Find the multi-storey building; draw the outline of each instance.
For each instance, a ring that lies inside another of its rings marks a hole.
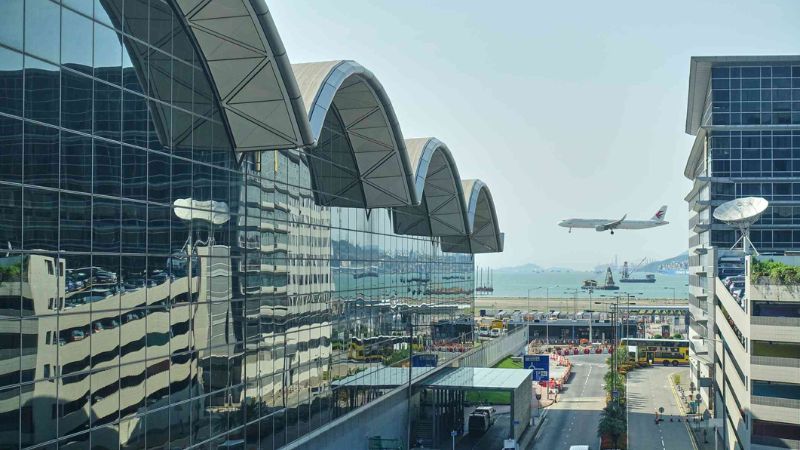
[[[349,396],[340,379],[407,360],[410,343],[429,353],[455,342],[469,348],[473,336],[432,334],[439,322],[463,318],[473,306],[474,253],[502,251],[503,242],[489,188],[478,180],[462,180],[449,149],[436,139],[405,140],[386,92],[373,74],[350,60],[291,66],[263,0],[194,1],[174,0],[6,0],[0,6],[0,448],[279,448],[380,397],[380,388],[362,396]],[[440,351],[437,363],[446,365],[448,354]]]
[[[744,274],[744,255],[732,247],[739,237],[735,230],[713,218],[713,208],[724,202],[738,197],[759,196],[767,199],[771,205],[751,230],[750,238],[756,249],[763,254],[780,255],[800,249],[800,138],[800,56],[733,56],[729,57],[693,57],[691,61],[686,132],[696,136],[684,173],[694,184],[685,199],[689,205],[690,352],[692,356],[691,380],[699,386],[702,399],[722,418],[721,403],[715,401],[722,393],[722,385],[715,383],[715,367],[723,357],[712,343],[717,329],[718,279]]]

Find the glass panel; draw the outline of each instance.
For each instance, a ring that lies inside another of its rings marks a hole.
[[[61,63],[65,66],[88,74],[92,74],[92,34],[93,24],[91,20],[73,12],[68,9],[63,9],[62,13],[61,54]],[[89,3],[90,11],[89,15],[91,15],[91,3]]]
[[[0,47],[0,112],[21,116],[22,115],[23,95],[23,61],[22,54]],[[2,31],[2,23],[0,23],[0,34]],[[1,16],[2,12],[0,10],[0,20],[2,20]]]
[[[95,135],[115,140],[120,140],[121,122],[121,115],[122,91],[117,87],[96,81],[94,82],[94,129]]]
[[[26,188],[23,197],[23,226],[25,230],[23,242],[23,248],[29,250],[41,250],[54,251],[58,249],[58,208],[54,207],[59,201],[57,192]]]
[[[27,0],[25,11],[25,51],[38,57],[57,63],[59,62],[59,49],[60,41],[52,36],[60,36],[60,9],[58,5],[48,0]]]
[[[0,43],[18,49],[22,50],[23,40],[23,22],[24,0],[6,0],[0,3]]]
[[[24,58],[25,70],[25,117],[56,125],[59,125],[59,98],[60,76],[58,67],[27,56]]]
[[[0,180],[15,182],[22,182],[23,150],[23,122],[9,117],[0,116],[0,159],[3,163],[0,166]]]
[[[124,146],[122,148],[122,178],[122,196],[128,198],[139,200],[147,200],[147,151],[136,148]]]
[[[62,193],[61,198],[60,218],[61,232],[60,249],[63,251],[74,251],[87,252],[91,251],[91,222],[92,212],[91,197],[82,195]]]
[[[94,75],[98,78],[114,84],[119,85],[121,81],[122,47],[119,34],[110,28],[94,23]]]
[[[57,129],[25,122],[24,177],[25,183],[54,188],[59,187],[59,133]]]
[[[69,71],[62,71],[62,78],[61,102],[62,108],[61,123],[63,127],[86,133],[91,133],[92,129],[92,87],[93,83],[91,79]]]
[[[120,144],[111,143],[100,140],[94,140],[94,193],[110,196],[120,196],[120,168],[121,158],[120,154],[121,148]]]
[[[92,250],[96,252],[120,252],[120,200],[95,197],[93,200],[93,217]]]

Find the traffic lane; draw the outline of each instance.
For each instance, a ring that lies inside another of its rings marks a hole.
[[[596,429],[604,403],[605,395],[602,387],[603,375],[606,370],[605,360],[607,356],[591,354],[571,357],[573,365],[572,375],[558,396],[558,402],[549,407],[547,415],[530,449],[554,449],[567,448],[571,445],[593,445],[597,443]]]
[[[658,366],[638,369],[628,373],[628,388],[627,392],[628,414],[629,448],[641,448],[661,450],[679,450],[692,449],[693,445],[685,423],[677,420],[683,418],[668,377],[675,373],[679,373],[683,377],[689,377],[688,368],[664,367]],[[655,423],[656,412],[660,407],[664,407],[663,420],[659,424]]]
[[[502,448],[504,440],[509,437],[510,429],[510,407],[498,405],[494,408],[497,410],[495,423],[483,434],[469,433],[456,442],[455,448],[459,450],[473,450]],[[468,415],[475,408],[469,408],[465,410],[465,424],[468,424]]]

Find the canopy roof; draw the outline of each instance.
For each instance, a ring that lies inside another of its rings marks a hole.
[[[268,9],[263,0],[232,0],[220,1],[176,0],[177,4],[185,19],[204,58],[210,78],[216,91],[237,152],[271,149],[287,149],[311,145],[313,140],[305,110],[284,48]]]
[[[452,235],[467,236],[469,227],[468,216],[461,181],[456,164],[447,146],[436,138],[417,138],[406,140],[406,144],[415,173],[414,183],[416,196],[422,202],[417,206],[396,207],[393,211],[395,233],[422,236],[447,236]]]
[[[468,253],[480,253],[503,252],[504,236],[500,231],[493,200],[489,188],[481,180],[463,180],[462,186],[467,206],[469,236],[447,236],[442,238],[442,248],[445,252]]]
[[[414,384],[419,387],[458,390],[485,390],[514,391],[525,383],[530,383],[532,370],[528,369],[482,368],[467,367],[451,368],[444,368],[425,378],[426,372],[430,372],[435,368],[427,367],[413,367],[412,381],[420,377],[425,377],[420,381]],[[408,368],[398,367],[386,367],[384,368],[372,368],[333,382],[332,386],[341,387],[390,388],[408,384]]]
[[[311,158],[310,166],[317,190],[331,195],[323,202],[330,206],[352,206],[371,208],[415,205],[420,202],[416,196],[408,155],[399,125],[390,101],[379,81],[370,71],[353,61],[330,61],[292,65],[307,110],[314,139],[319,139],[326,119],[334,110],[341,120],[353,158],[354,167],[342,167],[336,178],[324,176],[325,168],[319,158]],[[363,205],[353,205],[344,194],[358,184],[363,192]],[[313,151],[325,151],[325,146],[320,145]],[[344,175],[352,178],[342,183]]]

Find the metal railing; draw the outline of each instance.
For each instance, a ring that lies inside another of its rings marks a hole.
[[[757,316],[751,316],[751,324],[756,325],[784,326],[795,327],[800,327],[800,318],[792,317],[779,317]]]
[[[775,366],[795,368],[800,368],[800,359],[796,358],[773,357],[771,356],[751,356],[751,364],[756,365],[760,365]]]
[[[800,409],[800,399],[791,399],[779,397],[772,397],[752,395],[751,398],[751,403],[757,405],[780,407],[796,409]]]

